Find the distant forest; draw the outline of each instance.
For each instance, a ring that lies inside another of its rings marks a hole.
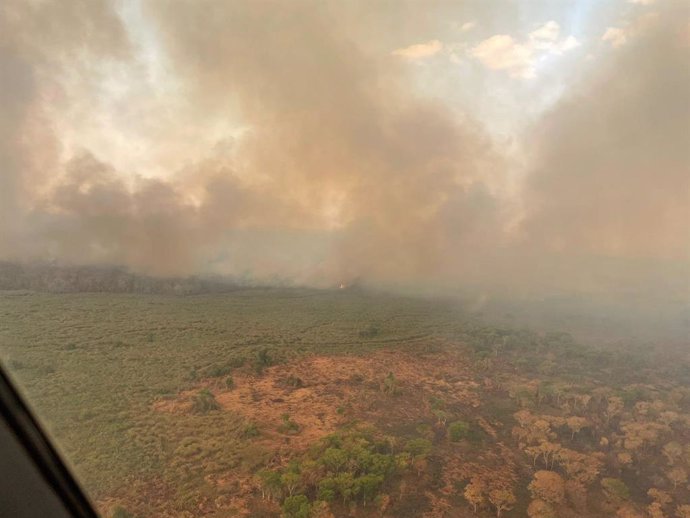
[[[247,281],[222,277],[172,277],[162,278],[133,273],[121,267],[111,266],[68,266],[45,263],[33,263],[25,264],[0,261],[0,290],[26,290],[62,293],[71,292],[153,293],[166,294],[185,294],[225,292],[252,284]]]

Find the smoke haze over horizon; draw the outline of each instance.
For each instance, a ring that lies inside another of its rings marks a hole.
[[[450,288],[469,285],[491,289],[653,294],[687,301],[690,250],[690,7],[683,1],[629,2],[467,2],[260,2],[8,1],[0,9],[0,260],[49,260],[77,264],[117,264],[150,275],[218,274],[287,279],[317,286],[358,279],[375,284]]]

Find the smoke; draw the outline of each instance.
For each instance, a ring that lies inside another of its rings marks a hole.
[[[657,22],[651,33],[639,38],[622,52],[614,55],[539,121],[529,142],[534,150],[533,169],[527,183],[528,203],[536,208],[525,226],[537,245],[569,253],[645,258],[688,259],[690,255],[690,175],[690,72],[687,43],[682,40],[684,20],[662,25]]]
[[[583,290],[667,296],[672,292],[677,302],[687,307],[690,297],[690,114],[690,81],[688,9],[683,3],[667,3],[663,12],[641,17],[627,29],[635,37],[623,48],[616,49],[601,64],[578,81],[569,93],[537,122],[528,138],[527,148],[531,149],[530,170],[524,185],[524,199],[529,210],[521,229],[525,237],[524,247],[559,262],[553,285],[562,284],[563,277],[568,277]]]
[[[389,285],[421,285],[449,288],[468,285],[515,290],[539,285],[553,289],[609,285],[620,288],[637,275],[657,287],[665,281],[654,274],[661,260],[685,276],[688,259],[688,79],[686,29],[667,12],[624,47],[573,81],[561,100],[533,124],[522,145],[530,151],[517,189],[514,158],[498,146],[479,121],[416,89],[411,66],[390,52],[376,52],[383,45],[371,28],[359,30],[355,21],[368,13],[366,4],[334,2],[146,2],[137,12],[158,43],[149,44],[123,22],[123,12],[137,2],[9,2],[0,8],[2,86],[0,96],[0,257],[10,259],[48,259],[81,264],[120,264],[148,274],[224,273],[323,285],[358,279]],[[109,132],[113,124],[130,130],[111,157],[97,156],[88,145]],[[143,145],[155,163],[153,174],[128,169],[127,155],[140,153]],[[385,18],[381,4],[371,16]]]

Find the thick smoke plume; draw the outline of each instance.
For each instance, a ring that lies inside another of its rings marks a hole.
[[[122,5],[96,1],[28,2],[11,0],[0,7],[0,259],[51,260],[75,264],[117,264],[152,275],[219,273],[324,285],[359,279],[378,284],[453,288],[467,285],[501,289],[609,289],[652,288],[688,294],[677,279],[687,279],[690,226],[688,194],[689,75],[687,27],[673,8],[665,9],[634,40],[575,79],[560,101],[534,123],[523,143],[527,158],[517,177],[513,160],[475,120],[416,90],[410,67],[392,54],[373,51],[381,46],[373,31],[358,30],[355,20],[366,14],[366,3],[284,2],[146,2],[139,13],[156,36],[161,56],[153,70],[141,62],[140,42],[123,23]],[[133,131],[123,149],[135,149],[141,132],[162,143],[154,154],[163,173],[124,170],[88,149],[66,145],[59,115],[86,118],[102,92],[122,87],[104,75],[106,65],[144,83],[147,74],[162,73],[167,91],[134,90],[107,113],[129,113]],[[179,149],[204,130],[210,137],[193,157]],[[233,131],[217,130],[218,121],[226,121]],[[406,4],[405,11],[424,8],[423,4]],[[375,19],[386,16],[378,5]]]

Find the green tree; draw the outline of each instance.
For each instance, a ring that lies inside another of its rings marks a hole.
[[[281,474],[281,482],[283,486],[287,492],[288,496],[293,496],[301,484],[301,478],[298,472],[293,471],[289,471]]]
[[[342,499],[343,503],[345,503],[357,494],[355,492],[354,478],[352,474],[353,473],[345,472],[336,475],[333,479],[335,483],[336,490]]]
[[[258,472],[257,475],[261,484],[262,498],[267,498],[270,500],[274,500],[280,497],[282,492],[282,486],[283,486],[280,473],[272,470],[264,469]]]
[[[311,513],[311,506],[307,497],[300,494],[301,495],[290,496],[285,499],[282,506],[283,516],[286,518],[309,518]]]
[[[405,446],[405,451],[409,453],[414,456],[425,456],[430,453],[432,448],[432,444],[429,440],[421,438],[416,438],[418,439],[413,439],[407,442]]]
[[[452,442],[457,442],[464,438],[468,437],[470,430],[470,426],[467,422],[461,421],[455,421],[449,425],[448,430],[449,437]]]
[[[332,477],[325,477],[319,481],[318,488],[318,499],[323,501],[330,502],[334,499],[338,492],[338,484],[336,480]]]
[[[319,461],[329,470],[335,473],[341,472],[348,460],[348,456],[346,452],[341,449],[333,447],[326,449]]]
[[[360,495],[364,506],[366,506],[367,501],[373,499],[384,480],[384,477],[380,475],[367,474],[354,479],[354,493]]]

